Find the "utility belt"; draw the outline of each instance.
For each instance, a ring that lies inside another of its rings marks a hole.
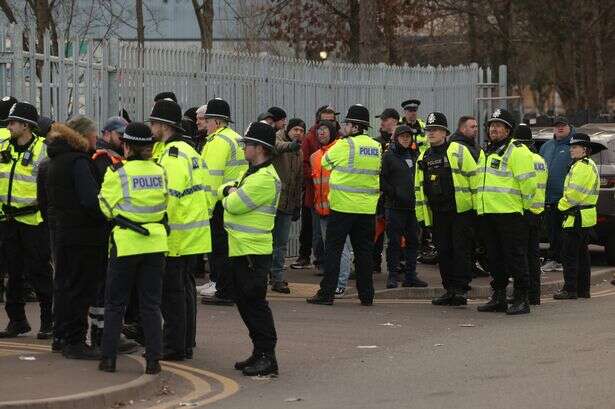
[[[15,220],[16,217],[28,215],[38,213],[39,209],[37,205],[31,205],[19,208],[3,204],[2,207],[3,214],[0,217],[0,221],[10,221]]]
[[[141,223],[132,221],[125,217],[120,215],[116,215],[112,220],[114,225],[119,227],[128,229],[145,236],[149,236],[150,232],[143,225],[150,224],[162,224],[165,228],[168,236],[170,233],[170,228],[168,224],[168,220],[166,214],[162,220],[155,222],[151,222]]]
[[[572,226],[576,229],[582,227],[581,212],[581,210],[587,209],[591,209],[597,207],[594,205],[580,205],[578,206],[574,206],[562,212],[565,216],[572,216],[575,218],[574,221],[574,226]]]

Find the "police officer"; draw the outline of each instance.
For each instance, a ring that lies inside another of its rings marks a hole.
[[[241,316],[248,330],[254,347],[252,354],[247,360],[235,363],[235,369],[240,370],[247,376],[277,374],[278,368],[275,353],[277,337],[272,314],[266,300],[267,280],[271,266],[273,249],[272,234],[277,205],[281,191],[281,181],[272,164],[272,155],[275,150],[275,131],[270,125],[260,122],[250,123],[242,141],[245,157],[250,164],[249,168],[239,180],[220,186],[218,192],[224,212],[224,221],[228,236],[230,274],[235,290],[235,301]]]
[[[401,105],[404,111],[404,116],[400,122],[411,127],[413,131],[413,139],[416,143],[418,148],[421,153],[425,151],[429,146],[425,133],[425,122],[420,118],[418,118],[418,108],[422,102],[417,99],[412,99],[403,101]]]
[[[472,261],[473,225],[474,218],[473,197],[477,180],[477,165],[463,136],[455,135],[447,142],[446,138],[450,134],[446,116],[439,112],[431,112],[428,117],[425,130],[431,146],[420,155],[415,178],[415,187],[417,194],[416,207],[417,219],[424,222],[427,227],[433,225],[433,234],[439,257],[439,267],[443,286],[446,292],[441,296],[432,300],[432,305],[467,305],[467,289],[472,277],[473,265]]]
[[[379,143],[366,134],[370,119],[368,108],[357,104],[350,107],[346,116],[343,129],[346,137],[338,141],[323,157],[321,161],[323,168],[331,171],[329,199],[331,212],[327,226],[325,249],[325,272],[318,291],[313,297],[307,299],[307,303],[328,305],[332,305],[337,284],[340,266],[340,259],[347,235],[349,235],[355,256],[355,268],[357,276],[357,290],[362,305],[372,306],[374,294],[372,274],[373,268],[373,259],[374,217],[380,192],[379,177],[381,162],[381,147]]]
[[[529,209],[536,190],[536,181],[533,155],[521,142],[513,140],[514,119],[510,113],[503,109],[496,109],[488,121],[489,137],[490,141],[485,150],[485,156],[480,159],[478,172],[479,182],[475,205],[478,215],[482,216],[481,225],[486,247],[492,281],[493,294],[487,303],[478,307],[480,312],[503,311],[510,315],[525,314],[530,312],[528,297],[529,278],[527,258],[527,226],[523,218],[524,210]],[[514,279],[514,299],[512,304],[506,305],[506,288],[511,275]]]
[[[529,209],[524,209],[524,217],[526,221],[528,230],[528,239],[527,254],[529,274],[529,282],[528,299],[530,305],[540,305],[541,285],[541,277],[540,250],[541,218],[545,208],[545,192],[548,175],[546,163],[544,159],[536,152],[531,130],[528,125],[521,123],[516,128],[514,134],[514,138],[523,143],[532,151],[536,176],[536,191],[531,201]]]
[[[145,336],[146,374],[155,374],[160,372],[159,360],[162,352],[162,326],[160,308],[165,260],[164,252],[168,251],[165,215],[168,200],[165,170],[150,159],[153,141],[150,129],[144,124],[135,122],[128,125],[121,138],[127,158],[126,162],[116,164],[106,173],[99,197],[101,210],[107,218],[116,222],[111,234],[111,244],[109,265],[107,276],[104,332],[102,346],[102,358],[98,369],[108,372],[115,372],[119,338],[124,314],[130,293],[135,283],[139,294],[141,320]]]
[[[33,105],[23,102],[18,102],[11,107],[7,120],[11,138],[0,141],[0,201],[2,205],[2,214],[0,220],[0,230],[3,245],[2,254],[8,274],[8,281],[5,307],[9,320],[6,330],[0,332],[0,338],[14,337],[29,332],[31,329],[25,314],[24,286],[27,278],[36,293],[40,307],[41,328],[37,336],[40,340],[52,338],[52,272],[50,262],[49,234],[37,205],[37,194],[36,177],[40,163],[47,157],[46,146],[41,138],[34,133],[37,129],[38,113]]]
[[[590,257],[588,249],[589,236],[592,228],[597,221],[596,205],[600,186],[599,175],[595,162],[589,156],[606,148],[602,145],[591,142],[589,135],[582,133],[576,133],[570,141],[570,153],[573,160],[565,180],[563,197],[558,201],[558,209],[566,215],[563,224],[562,263],[564,270],[564,286],[562,290],[553,295],[553,299],[565,299],[590,298]]]
[[[247,163],[244,157],[244,153],[238,146],[239,135],[228,126],[232,123],[229,104],[221,98],[215,98],[207,102],[206,110],[204,114],[208,136],[201,156],[205,163],[206,168],[205,177],[205,184],[211,188],[209,203],[211,207],[212,251],[209,257],[211,274],[211,280],[216,283],[216,293],[212,296],[203,296],[202,304],[233,305],[233,295],[232,282],[228,276],[228,239],[223,220],[224,210],[220,201],[221,197],[217,193],[221,184],[239,179],[247,169]]]
[[[196,323],[196,291],[193,274],[195,255],[211,252],[211,241],[209,223],[209,204],[206,192],[209,188],[204,179],[204,169],[200,156],[185,140],[180,124],[182,117],[181,109],[178,104],[169,99],[163,99],[156,102],[149,117],[154,138],[162,144],[162,152],[157,161],[166,171],[168,178],[169,201],[167,211],[170,230],[165,274],[163,278],[162,309],[164,320],[164,345],[163,360],[181,360],[191,357],[195,345]]]

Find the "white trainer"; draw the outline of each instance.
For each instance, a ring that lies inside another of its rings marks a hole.
[[[211,281],[199,287],[201,288],[198,290],[200,295],[205,296],[213,296],[216,292],[216,283]]]

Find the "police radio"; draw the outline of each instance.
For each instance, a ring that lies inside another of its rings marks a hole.
[[[29,150],[24,153],[24,154],[21,162],[22,166],[28,166],[32,161],[33,153]]]
[[[3,163],[10,163],[12,160],[12,156],[9,150],[8,149],[0,152],[0,162]]]

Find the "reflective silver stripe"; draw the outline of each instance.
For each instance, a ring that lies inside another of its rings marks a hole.
[[[124,211],[135,213],[151,213],[165,211],[167,207],[166,204],[162,204],[154,206],[136,206],[129,203],[118,203],[117,208]]]
[[[379,189],[365,188],[361,188],[342,185],[334,184],[330,184],[330,189],[333,189],[346,192],[353,193],[379,194]]]
[[[261,229],[248,226],[241,225],[233,223],[229,223],[225,222],[224,225],[228,229],[237,231],[241,232],[259,234],[269,234],[272,232],[269,230]]]
[[[258,205],[254,203],[248,195],[240,188],[236,192],[239,197],[241,200],[248,208],[253,210],[258,208]]]
[[[344,173],[356,174],[373,175],[378,175],[381,173],[377,170],[365,169],[361,169],[349,167],[336,167],[335,170]]]
[[[19,203],[29,205],[37,205],[37,203],[36,198],[28,198],[13,196],[11,196],[11,202],[14,203]],[[5,195],[0,195],[0,201],[7,202],[9,198]]]
[[[489,167],[486,168],[486,173],[498,176],[504,177],[508,177],[512,176],[512,172],[506,170],[502,170],[496,169]]]
[[[220,170],[208,169],[210,175],[215,176],[224,176],[224,170]]]
[[[349,154],[348,167],[353,169],[354,165],[355,145],[351,137],[350,137],[346,139],[348,143],[349,147]]]
[[[25,175],[14,173],[13,178],[15,180],[17,180],[29,182],[36,182],[36,176],[26,175]],[[11,177],[9,172],[0,172],[0,178],[7,178]]]
[[[455,192],[471,193],[474,191],[468,187],[456,187],[454,188]]]
[[[521,191],[517,189],[510,188],[496,187],[489,186],[485,186],[480,190],[485,192],[502,193],[514,194],[520,196],[521,196]]]
[[[546,189],[546,183],[538,183],[537,186],[537,188],[542,189]]]
[[[275,206],[262,206],[255,209],[255,210],[262,213],[268,214],[275,215],[277,210]]]
[[[227,162],[227,166],[229,167],[236,166],[242,166],[247,164],[247,162],[246,160],[236,159],[234,160],[230,160]]]
[[[465,177],[469,177],[476,176],[476,171],[471,171],[467,172],[463,171],[460,169],[451,169],[453,174],[460,174]]]
[[[130,202],[130,196],[128,180],[127,174],[124,168],[120,167],[117,171],[118,175],[120,179],[122,190],[123,195],[123,199],[127,201],[128,202]]]
[[[530,172],[518,175],[517,178],[519,180],[526,180],[536,176],[536,174],[533,170],[532,172]]]
[[[538,209],[538,208],[542,208],[544,207],[544,203],[538,202],[534,202],[533,204],[532,202],[531,208]]]
[[[457,151],[458,159],[458,163],[459,171],[463,173],[461,170],[463,167],[463,160],[464,156],[463,145],[459,143],[458,144],[459,146]]]
[[[228,162],[227,161],[227,167],[230,163],[229,162],[237,162],[237,152],[235,144],[230,138],[223,134],[219,133],[218,136],[222,139],[229,144],[231,151],[231,156]]]
[[[210,225],[209,220],[204,220],[202,221],[193,222],[182,224],[169,224],[169,226],[172,231],[175,230],[189,230],[207,227]]]
[[[597,193],[594,188],[589,189],[583,186],[573,183],[568,183],[567,187],[579,193],[584,194],[593,195],[597,194]]]
[[[423,201],[416,201],[415,204],[417,206],[422,206],[426,203]]]

